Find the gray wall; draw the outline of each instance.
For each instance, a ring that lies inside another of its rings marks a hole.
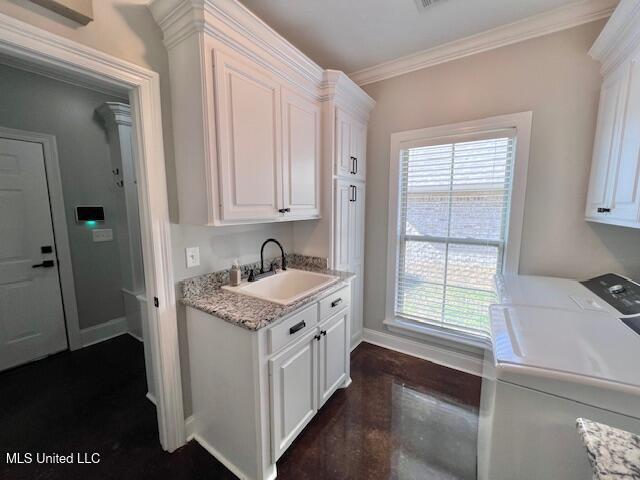
[[[382,331],[385,316],[389,158],[391,133],[529,110],[534,111],[520,265],[520,273],[576,278],[580,279],[611,271],[640,278],[640,230],[586,223],[584,211],[601,80],[598,63],[590,58],[587,52],[604,25],[602,20],[572,29],[487,52],[366,86],[365,90],[378,102],[369,122],[368,145],[365,280],[365,327]]]
[[[64,83],[34,74],[0,65],[0,126],[41,133],[52,134],[56,136],[72,259],[80,328],[85,328],[124,316],[119,253],[114,230],[114,242],[93,243],[91,229],[75,222],[74,205],[103,205],[105,209],[105,223],[95,228],[114,228],[119,217],[126,214],[117,204],[117,195],[123,195],[123,191],[115,186],[111,169],[110,150],[105,130],[95,114],[95,109],[106,101],[123,101],[114,97]]]

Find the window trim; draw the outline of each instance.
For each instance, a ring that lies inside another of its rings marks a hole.
[[[532,119],[532,111],[490,117],[477,120],[393,133],[391,137],[390,154],[389,183],[387,270],[386,312],[384,324],[391,330],[402,329],[415,333],[420,332],[427,337],[433,336],[446,337],[455,342],[461,342],[461,332],[395,316],[395,300],[397,284],[398,240],[400,151],[418,145],[452,142],[478,138],[487,133],[495,130],[516,129],[515,142],[516,148],[513,168],[512,193],[509,211],[508,228],[505,244],[503,267],[503,273],[518,273],[523,224]]]

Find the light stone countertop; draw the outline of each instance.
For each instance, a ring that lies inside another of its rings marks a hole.
[[[578,431],[587,451],[588,456],[594,472],[593,480],[640,480],[640,436],[603,424],[580,418],[576,420]]]
[[[327,269],[327,260],[316,257],[311,257],[294,254],[287,254],[286,258],[288,268],[311,271],[336,276],[337,280],[328,286],[289,305],[281,305],[223,289],[220,287],[228,283],[228,270],[221,271],[192,278],[181,282],[182,292],[181,303],[220,318],[228,322],[250,330],[258,330],[273,323],[306,305],[311,303],[345,286],[349,280],[356,276],[352,273]],[[242,278],[246,278],[251,269],[259,270],[259,263],[255,263],[241,266]],[[264,265],[270,265],[272,260],[268,260]],[[280,266],[279,256],[275,261]]]

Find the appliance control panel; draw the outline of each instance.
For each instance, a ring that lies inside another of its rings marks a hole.
[[[625,316],[640,316],[640,285],[624,277],[615,274],[609,273],[581,282],[580,283],[596,295],[601,298]]]

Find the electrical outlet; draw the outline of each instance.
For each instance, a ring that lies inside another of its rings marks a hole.
[[[200,258],[199,247],[189,247],[185,249],[186,257],[186,264],[187,268],[191,268],[196,267],[200,265]]]
[[[113,240],[113,229],[92,229],[92,236],[93,242],[107,242]]]

